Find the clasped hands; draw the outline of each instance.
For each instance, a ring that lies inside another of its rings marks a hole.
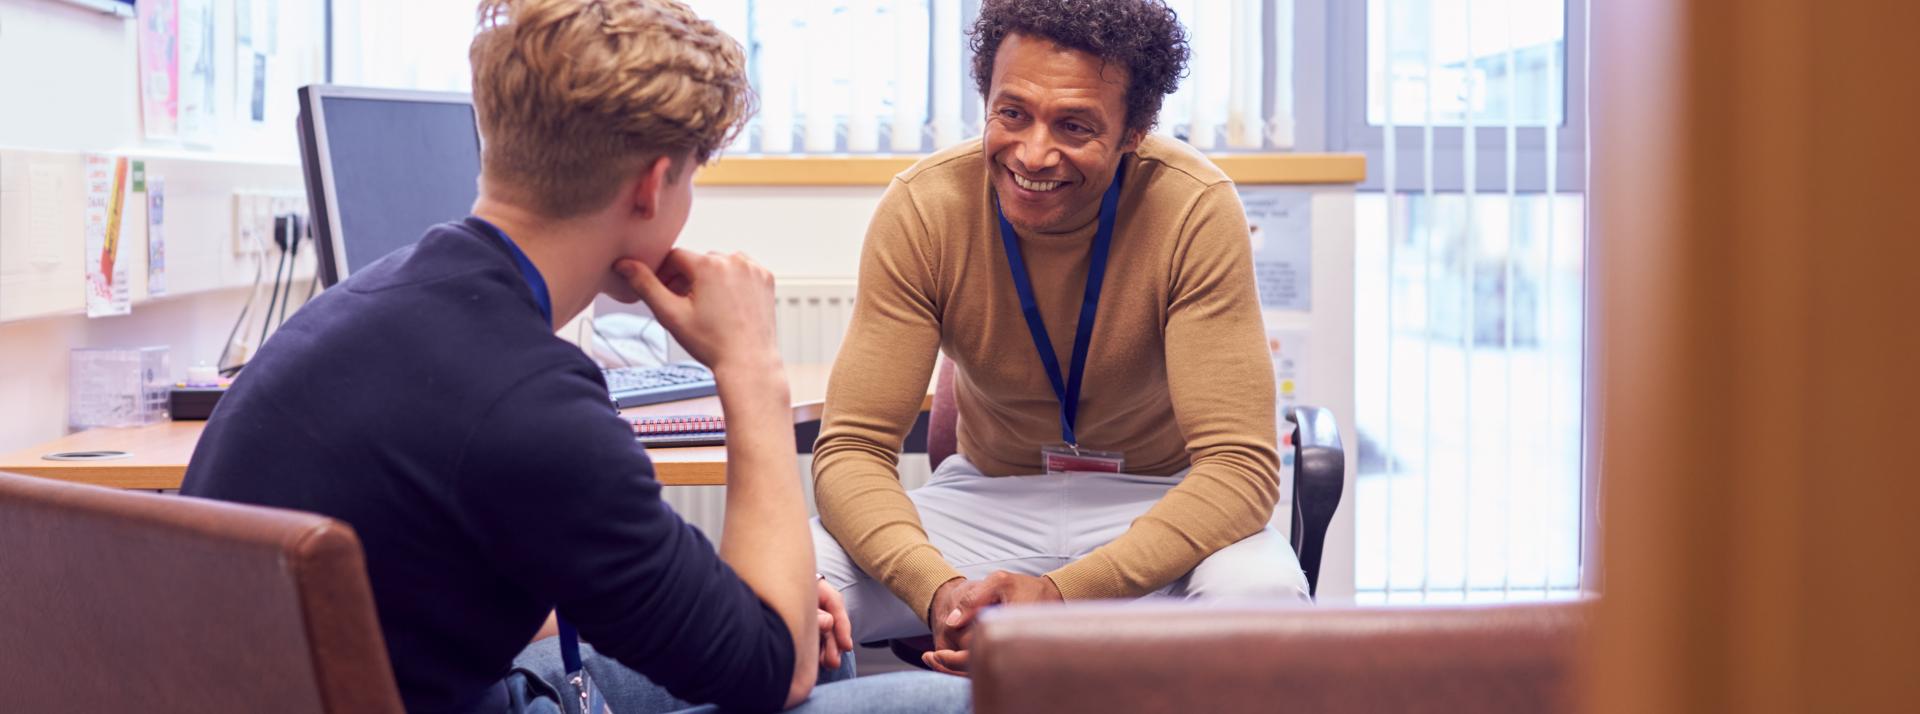
[[[929,611],[929,625],[934,641],[934,650],[923,654],[923,662],[933,670],[949,674],[964,676],[968,673],[973,628],[981,611],[993,605],[1045,602],[1063,602],[1063,598],[1054,582],[1047,577],[1023,575],[1005,571],[996,571],[980,581],[957,577],[944,583],[935,591]]]

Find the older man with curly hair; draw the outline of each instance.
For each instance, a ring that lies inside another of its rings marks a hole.
[[[986,0],[970,33],[986,119],[984,135],[930,156],[893,179],[866,234],[855,315],[833,373],[814,463],[816,561],[830,584],[843,591],[858,641],[933,635],[926,665],[964,673],[971,626],[979,609],[996,604],[1170,595],[1305,600],[1307,583],[1284,537],[1267,525],[1278,496],[1275,401],[1242,206],[1224,172],[1188,146],[1147,132],[1184,70],[1189,48],[1178,20],[1161,0]],[[940,464],[927,486],[907,493],[897,479],[897,456],[939,352],[955,365],[959,453]]]

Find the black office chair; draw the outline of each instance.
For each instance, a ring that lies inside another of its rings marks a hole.
[[[1326,531],[1343,495],[1345,460],[1337,423],[1331,410],[1321,407],[1298,406],[1286,411],[1295,465],[1292,487],[1292,513],[1289,541],[1307,578],[1311,595],[1317,595],[1317,587]],[[942,462],[956,452],[958,413],[953,393],[954,367],[952,362],[942,359],[939,364],[933,401],[927,421],[926,444],[930,468],[937,469]],[[925,667],[921,659],[925,637],[916,640],[891,640],[886,643],[897,657],[916,666]],[[881,643],[865,643],[866,647]]]
[[[1292,496],[1293,513],[1289,539],[1308,580],[1310,593],[1317,596],[1317,587],[1326,531],[1343,495],[1345,463],[1343,446],[1332,410],[1322,407],[1298,406],[1287,410],[1286,418],[1293,431],[1291,440],[1295,462]]]

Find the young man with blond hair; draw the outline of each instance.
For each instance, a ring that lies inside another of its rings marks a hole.
[[[386,644],[404,703],[415,712],[571,711],[604,694],[616,714],[675,709],[703,701],[743,710],[869,711],[881,703],[915,711],[965,709],[965,685],[934,675],[872,678],[814,688],[821,663],[837,668],[850,644],[838,594],[816,583],[790,421],[789,392],[773,336],[771,275],[742,256],[698,254],[672,248],[691,208],[693,175],[741,128],[753,105],[739,44],[673,0],[487,0],[470,52],[484,160],[472,217],[426,229],[419,242],[355,273],[297,314],[253,360],[210,421],[186,476],[183,493],[323,513],[352,524],[361,538]],[[609,404],[599,369],[554,332],[602,293],[645,303],[685,348],[713,370],[729,425],[727,516],[718,551],[663,503],[647,455]],[[556,610],[566,644],[527,643]],[[582,653],[585,665],[555,662],[562,651]],[[573,645],[574,630],[594,647]]]

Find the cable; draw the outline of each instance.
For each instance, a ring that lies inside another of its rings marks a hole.
[[[280,314],[275,323],[275,332],[284,324],[291,305],[291,295],[294,283],[294,272],[297,268],[297,260],[300,237],[298,214],[286,214],[285,229],[283,233],[287,239],[283,248],[287,253],[288,274],[281,300]]]
[[[288,251],[282,247],[279,258],[276,262],[276,271],[274,280],[269,291],[270,299],[264,314],[260,336],[260,346],[264,346],[265,341],[269,338],[275,310],[279,303],[279,297],[282,290],[282,282],[286,269]],[[274,223],[278,224],[280,220],[276,219]],[[277,241],[275,247],[280,247]]]
[[[587,321],[594,335],[607,345],[608,349],[615,355],[626,368],[632,368],[635,366],[623,353],[617,345],[600,331],[597,325],[597,321],[593,319],[588,319]]]
[[[230,366],[226,364],[232,347],[238,337],[247,317],[255,303],[264,275],[265,252],[258,235],[254,234],[254,242],[260,250],[256,252],[256,272],[246,302],[238,315],[219,356],[216,361],[216,368],[221,376],[233,376],[245,363]]]

